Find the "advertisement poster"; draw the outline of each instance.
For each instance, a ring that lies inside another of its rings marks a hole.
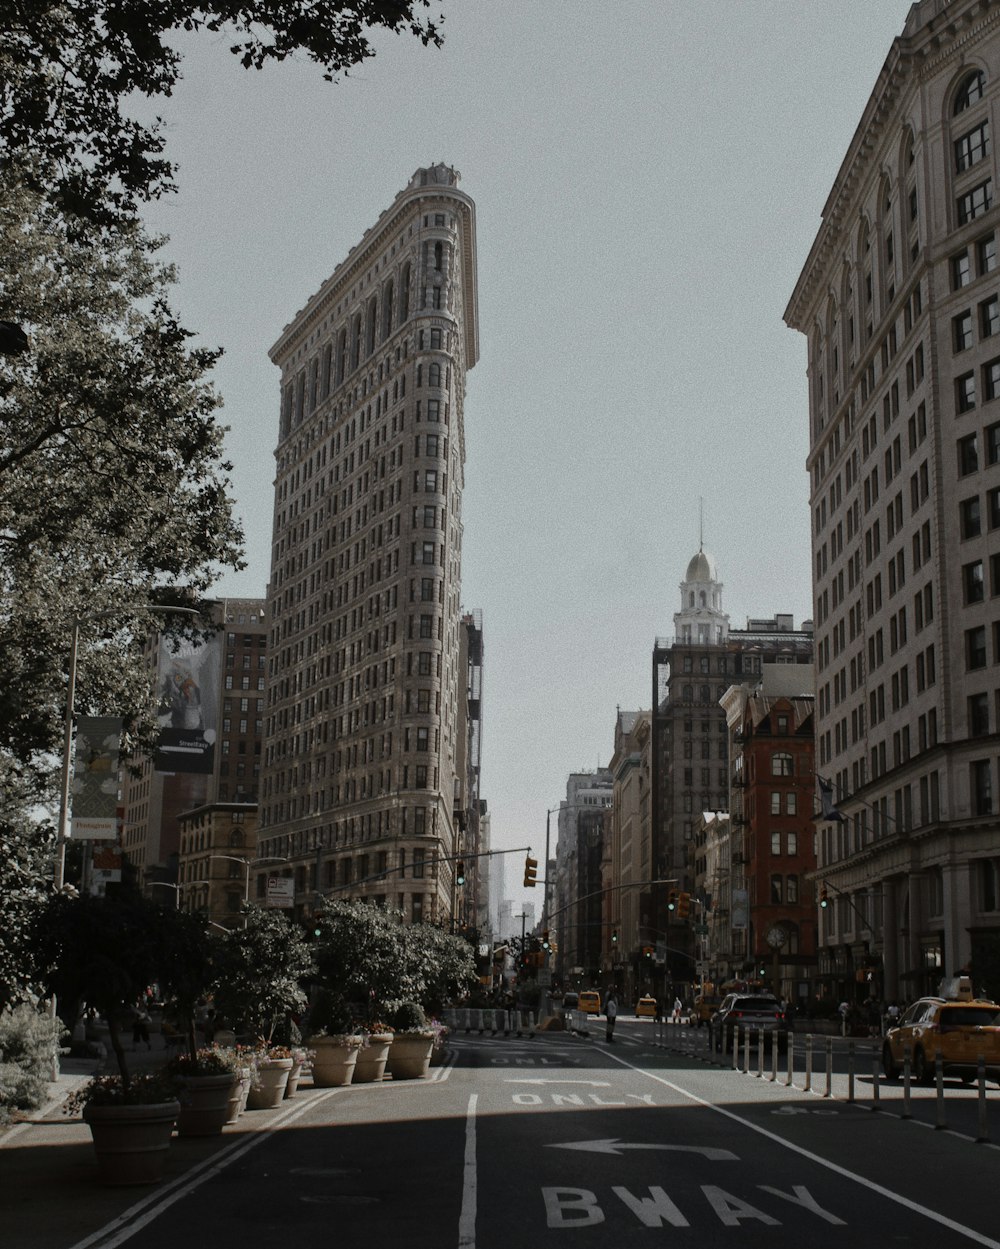
[[[118,840],[119,753],[122,724],[121,718],[80,716],[77,722],[73,778],[71,784],[71,810],[70,837],[91,840]]]
[[[211,774],[214,766],[214,749],[218,728],[221,636],[217,636],[204,643],[161,638],[159,651],[158,674],[160,735],[154,761],[155,771],[163,773],[188,773]]]

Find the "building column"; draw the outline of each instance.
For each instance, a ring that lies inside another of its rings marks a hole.
[[[899,980],[900,970],[900,938],[898,878],[887,878],[882,882],[883,896],[883,961],[884,977],[883,990],[886,1001],[899,1001],[901,997]]]
[[[957,975],[962,968],[969,966],[971,958],[971,938],[969,930],[971,925],[971,865],[967,862],[946,864],[942,869],[944,940],[942,975],[947,976]]]

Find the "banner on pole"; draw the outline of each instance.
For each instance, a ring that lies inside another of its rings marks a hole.
[[[119,753],[122,724],[121,718],[81,716],[77,722],[73,779],[71,787],[71,810],[70,837],[91,840],[117,840],[118,834]]]

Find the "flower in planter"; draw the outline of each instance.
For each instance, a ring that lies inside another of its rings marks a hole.
[[[64,1113],[71,1115],[79,1114],[87,1105],[105,1106],[155,1105],[177,1100],[178,1086],[176,1077],[165,1071],[133,1076],[126,1087],[120,1075],[97,1076],[70,1094],[64,1105]]]
[[[189,1053],[177,1053],[168,1063],[165,1070],[175,1075],[192,1077],[225,1074],[236,1074],[244,1064],[235,1047],[225,1047],[212,1045],[198,1048],[193,1059]]]

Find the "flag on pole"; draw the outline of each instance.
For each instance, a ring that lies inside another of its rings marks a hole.
[[[832,785],[829,781],[822,777],[817,775],[821,808],[820,814],[817,818],[824,821],[833,822],[846,822],[846,818],[837,808]]]

